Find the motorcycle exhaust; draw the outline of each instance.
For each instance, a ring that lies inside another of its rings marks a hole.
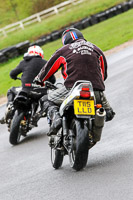
[[[100,141],[101,137],[102,131],[104,124],[106,113],[103,107],[102,107],[98,109],[97,109],[95,117],[94,122],[92,129],[93,137],[95,142],[96,142]]]

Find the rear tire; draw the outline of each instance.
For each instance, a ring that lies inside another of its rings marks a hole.
[[[74,135],[72,148],[70,153],[69,151],[69,154],[70,166],[77,171],[81,170],[82,169],[86,166],[88,158],[89,146],[89,132],[88,128],[84,122],[84,120],[81,120],[73,119],[71,125],[71,130],[72,130]]]
[[[19,143],[21,135],[20,129],[20,125],[21,119],[22,121],[24,117],[24,113],[22,112],[20,112],[16,111],[11,123],[10,133],[9,138],[9,142],[13,145],[17,145]]]

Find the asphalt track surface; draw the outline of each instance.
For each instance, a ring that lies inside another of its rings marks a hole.
[[[106,82],[106,95],[116,114],[115,118],[110,122],[106,122],[103,132],[101,141],[96,146],[90,150],[87,166],[84,170],[77,172],[70,168],[68,157],[65,157],[62,168],[58,170],[53,169],[50,160],[50,149],[48,145],[48,140],[46,133],[48,130],[47,122],[45,118],[39,122],[39,127],[33,129],[28,135],[18,146],[12,146],[9,142],[9,134],[6,125],[0,125],[0,200],[81,200],[133,200],[133,94],[132,96],[133,88],[133,47],[129,47],[117,53],[107,57],[109,67],[108,74],[108,78]],[[3,116],[5,106],[0,106],[0,117]]]

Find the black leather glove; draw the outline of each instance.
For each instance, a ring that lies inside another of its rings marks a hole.
[[[108,122],[106,121],[111,121],[114,117],[115,113],[112,108],[108,109],[105,109],[106,113],[106,117],[105,121]]]
[[[12,79],[17,80],[17,77],[15,76],[13,77],[12,78]]]

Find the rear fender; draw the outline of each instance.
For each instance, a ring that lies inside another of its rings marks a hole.
[[[14,109],[22,110],[26,110],[31,108],[31,99],[29,98],[28,97],[26,92],[21,91],[15,98],[13,102],[14,107],[16,108]]]
[[[88,83],[86,84],[90,84],[89,85],[91,96],[94,100],[95,99],[94,94],[93,88],[91,83],[90,81],[77,81],[74,85],[70,92],[68,96],[63,102],[60,107],[60,110],[59,111],[61,116],[63,116],[65,109],[69,107],[69,106],[73,104],[73,100],[76,99],[80,97],[80,92],[83,84]],[[82,82],[78,85],[76,85],[80,82]]]

